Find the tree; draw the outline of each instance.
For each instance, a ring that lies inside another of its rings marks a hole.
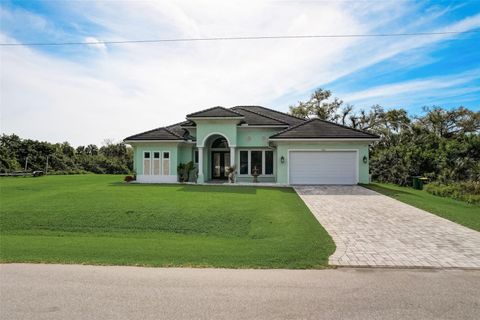
[[[445,182],[451,181],[480,180],[480,112],[475,112],[462,106],[457,108],[447,109],[437,106],[423,108],[423,114],[416,116],[409,116],[405,109],[397,108],[386,110],[381,105],[374,105],[369,108],[356,111],[354,106],[346,105],[340,109],[342,102],[337,97],[333,101],[327,102],[331,97],[331,91],[318,89],[311,96],[309,100],[290,107],[290,113],[301,118],[317,117],[357,129],[366,130],[380,135],[380,141],[372,143],[370,153],[370,165],[372,177],[376,181],[391,182],[402,185],[408,184],[411,176],[422,175]]]
[[[331,91],[318,88],[312,94],[309,100],[305,102],[298,102],[298,104],[289,107],[291,114],[298,117],[303,118],[310,118],[315,117],[324,120],[332,121],[336,122],[340,117],[337,112],[340,107],[343,103],[343,101],[338,99],[339,98],[334,98],[333,101],[329,101],[331,95]]]
[[[416,118],[417,120],[431,131],[442,137],[446,137],[451,136],[457,133],[469,133],[478,132],[480,129],[480,112],[476,112],[469,110],[462,106],[458,108],[450,110],[446,110],[438,106],[424,108],[425,115]]]
[[[81,173],[86,171],[96,173],[108,173],[125,174],[130,173],[133,169],[133,152],[122,143],[112,143],[101,148],[101,154],[99,154],[98,146],[91,144],[86,147],[80,146],[75,149],[67,142],[54,144],[28,139],[22,139],[15,135],[2,135],[0,138],[0,172],[9,172],[23,170],[26,159],[28,158],[28,171],[44,170],[48,156],[49,168],[49,172],[66,173]]]

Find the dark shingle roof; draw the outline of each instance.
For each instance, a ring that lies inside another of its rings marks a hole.
[[[300,118],[296,117],[282,112],[267,108],[260,106],[237,106],[234,108],[243,108],[241,109],[252,111],[257,113],[263,115],[276,119],[285,123],[286,123],[291,126],[299,124],[304,122],[307,120]]]
[[[261,114],[249,109],[240,107],[234,107],[230,109],[233,110],[243,115],[244,117],[244,123],[249,124],[247,125],[269,126],[273,125],[278,126],[289,126],[286,122]]]
[[[195,122],[191,121],[192,120],[187,120],[183,122],[180,125],[183,127],[194,127],[196,126]]]
[[[327,121],[318,119],[312,119],[289,128],[271,136],[270,139],[343,139],[375,139],[379,138],[377,135],[351,128]]]
[[[216,117],[220,118],[225,117],[235,117],[239,118],[243,117],[243,115],[234,111],[234,110],[229,109],[219,106],[218,106],[189,114],[185,117],[190,118],[195,118],[212,117],[216,118]]]
[[[189,134],[189,131],[183,128],[183,126],[188,125],[190,121],[187,120],[176,124],[175,124],[165,127],[177,135],[183,137],[183,139],[191,140],[195,140],[195,138]]]
[[[168,127],[161,127],[131,136],[124,139],[125,141],[132,140],[185,140],[185,139],[182,135],[175,132],[177,130],[173,130]],[[169,127],[172,127],[177,125],[173,125]],[[182,130],[184,130],[183,127]]]
[[[216,107],[193,113],[187,116],[188,118],[215,117],[234,117],[249,125],[268,126],[283,126],[288,128],[271,136],[270,139],[360,139],[377,139],[379,136],[362,131],[354,129],[334,123],[318,119],[306,120],[299,118],[274,110],[259,106],[237,106],[230,109],[220,107]],[[195,140],[184,127],[195,126],[195,121],[187,120],[182,122],[168,126],[155,129],[131,136],[125,139],[125,141],[132,140]]]

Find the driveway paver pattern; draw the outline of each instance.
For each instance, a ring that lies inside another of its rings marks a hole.
[[[343,266],[402,267],[458,268],[480,269],[480,232],[473,230],[360,186],[296,186],[296,191],[312,212],[317,219],[332,237],[337,247],[336,251],[329,259],[330,265]]]

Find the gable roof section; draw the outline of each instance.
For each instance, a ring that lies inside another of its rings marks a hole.
[[[289,128],[271,136],[270,139],[274,140],[277,139],[352,139],[378,139],[380,136],[363,131],[355,129],[331,122],[315,118],[304,122]]]
[[[192,118],[241,118],[244,116],[243,115],[233,110],[225,108],[220,106],[216,106],[216,107],[211,108],[200,111],[186,115],[187,119]]]
[[[158,128],[141,133],[125,138],[124,141],[139,140],[161,140],[168,141],[183,140],[187,140],[183,136],[175,132],[177,128],[169,129],[179,124],[176,124],[169,127],[164,127]],[[184,130],[183,128],[180,129]]]
[[[252,110],[247,109],[237,106],[230,109],[244,115],[244,123],[249,125],[264,126],[278,126],[289,127],[288,123],[256,112]]]
[[[183,137],[183,139],[191,140],[195,140],[195,138],[189,134],[189,131],[184,128],[184,126],[189,124],[190,121],[187,120],[182,122],[167,126],[166,129],[170,130],[170,131],[179,136]]]
[[[260,106],[237,106],[233,108],[241,108],[245,110],[252,111],[265,116],[270,117],[288,124],[289,126],[293,126],[302,123],[306,121],[305,119],[300,118],[275,110],[267,108]]]

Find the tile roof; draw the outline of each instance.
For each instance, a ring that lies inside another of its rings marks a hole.
[[[189,132],[185,127],[196,126],[194,119],[204,117],[238,117],[242,122],[249,125],[264,126],[282,126],[287,128],[271,136],[270,139],[373,139],[377,139],[378,136],[370,133],[323,120],[317,119],[306,120],[299,118],[274,110],[259,106],[236,106],[230,109],[220,107],[215,107],[187,115],[188,118],[194,118],[176,124],[151,130],[128,137],[124,141],[133,140],[163,140],[167,141],[180,140],[195,140],[195,137],[191,136]]]
[[[271,136],[270,139],[377,139],[379,136],[363,131],[355,129],[331,122],[315,118],[304,122],[289,128]]]
[[[251,111],[256,112],[259,114],[267,116],[278,120],[286,123],[291,126],[296,125],[302,123],[306,121],[305,119],[300,118],[278,111],[260,106],[237,106],[233,108],[242,108],[242,109]]]
[[[278,126],[283,126],[285,127],[290,126],[285,122],[266,115],[263,115],[247,108],[238,107],[230,108],[244,116],[244,123],[249,124],[247,125],[269,126],[273,125]]]
[[[188,120],[175,124],[165,127],[168,129],[172,132],[182,137],[187,140],[195,140],[195,137],[191,136],[188,130],[184,128],[184,126],[189,124],[190,120],[189,122]]]
[[[196,118],[211,117],[216,118],[216,117],[220,118],[225,117],[235,117],[239,118],[243,117],[243,115],[233,110],[225,108],[220,106],[215,107],[189,114],[185,117],[190,118]]]
[[[185,139],[176,128],[177,124],[171,126],[158,128],[141,133],[128,137],[124,139],[125,141],[132,140],[185,140]],[[184,131],[186,129],[180,128]]]

